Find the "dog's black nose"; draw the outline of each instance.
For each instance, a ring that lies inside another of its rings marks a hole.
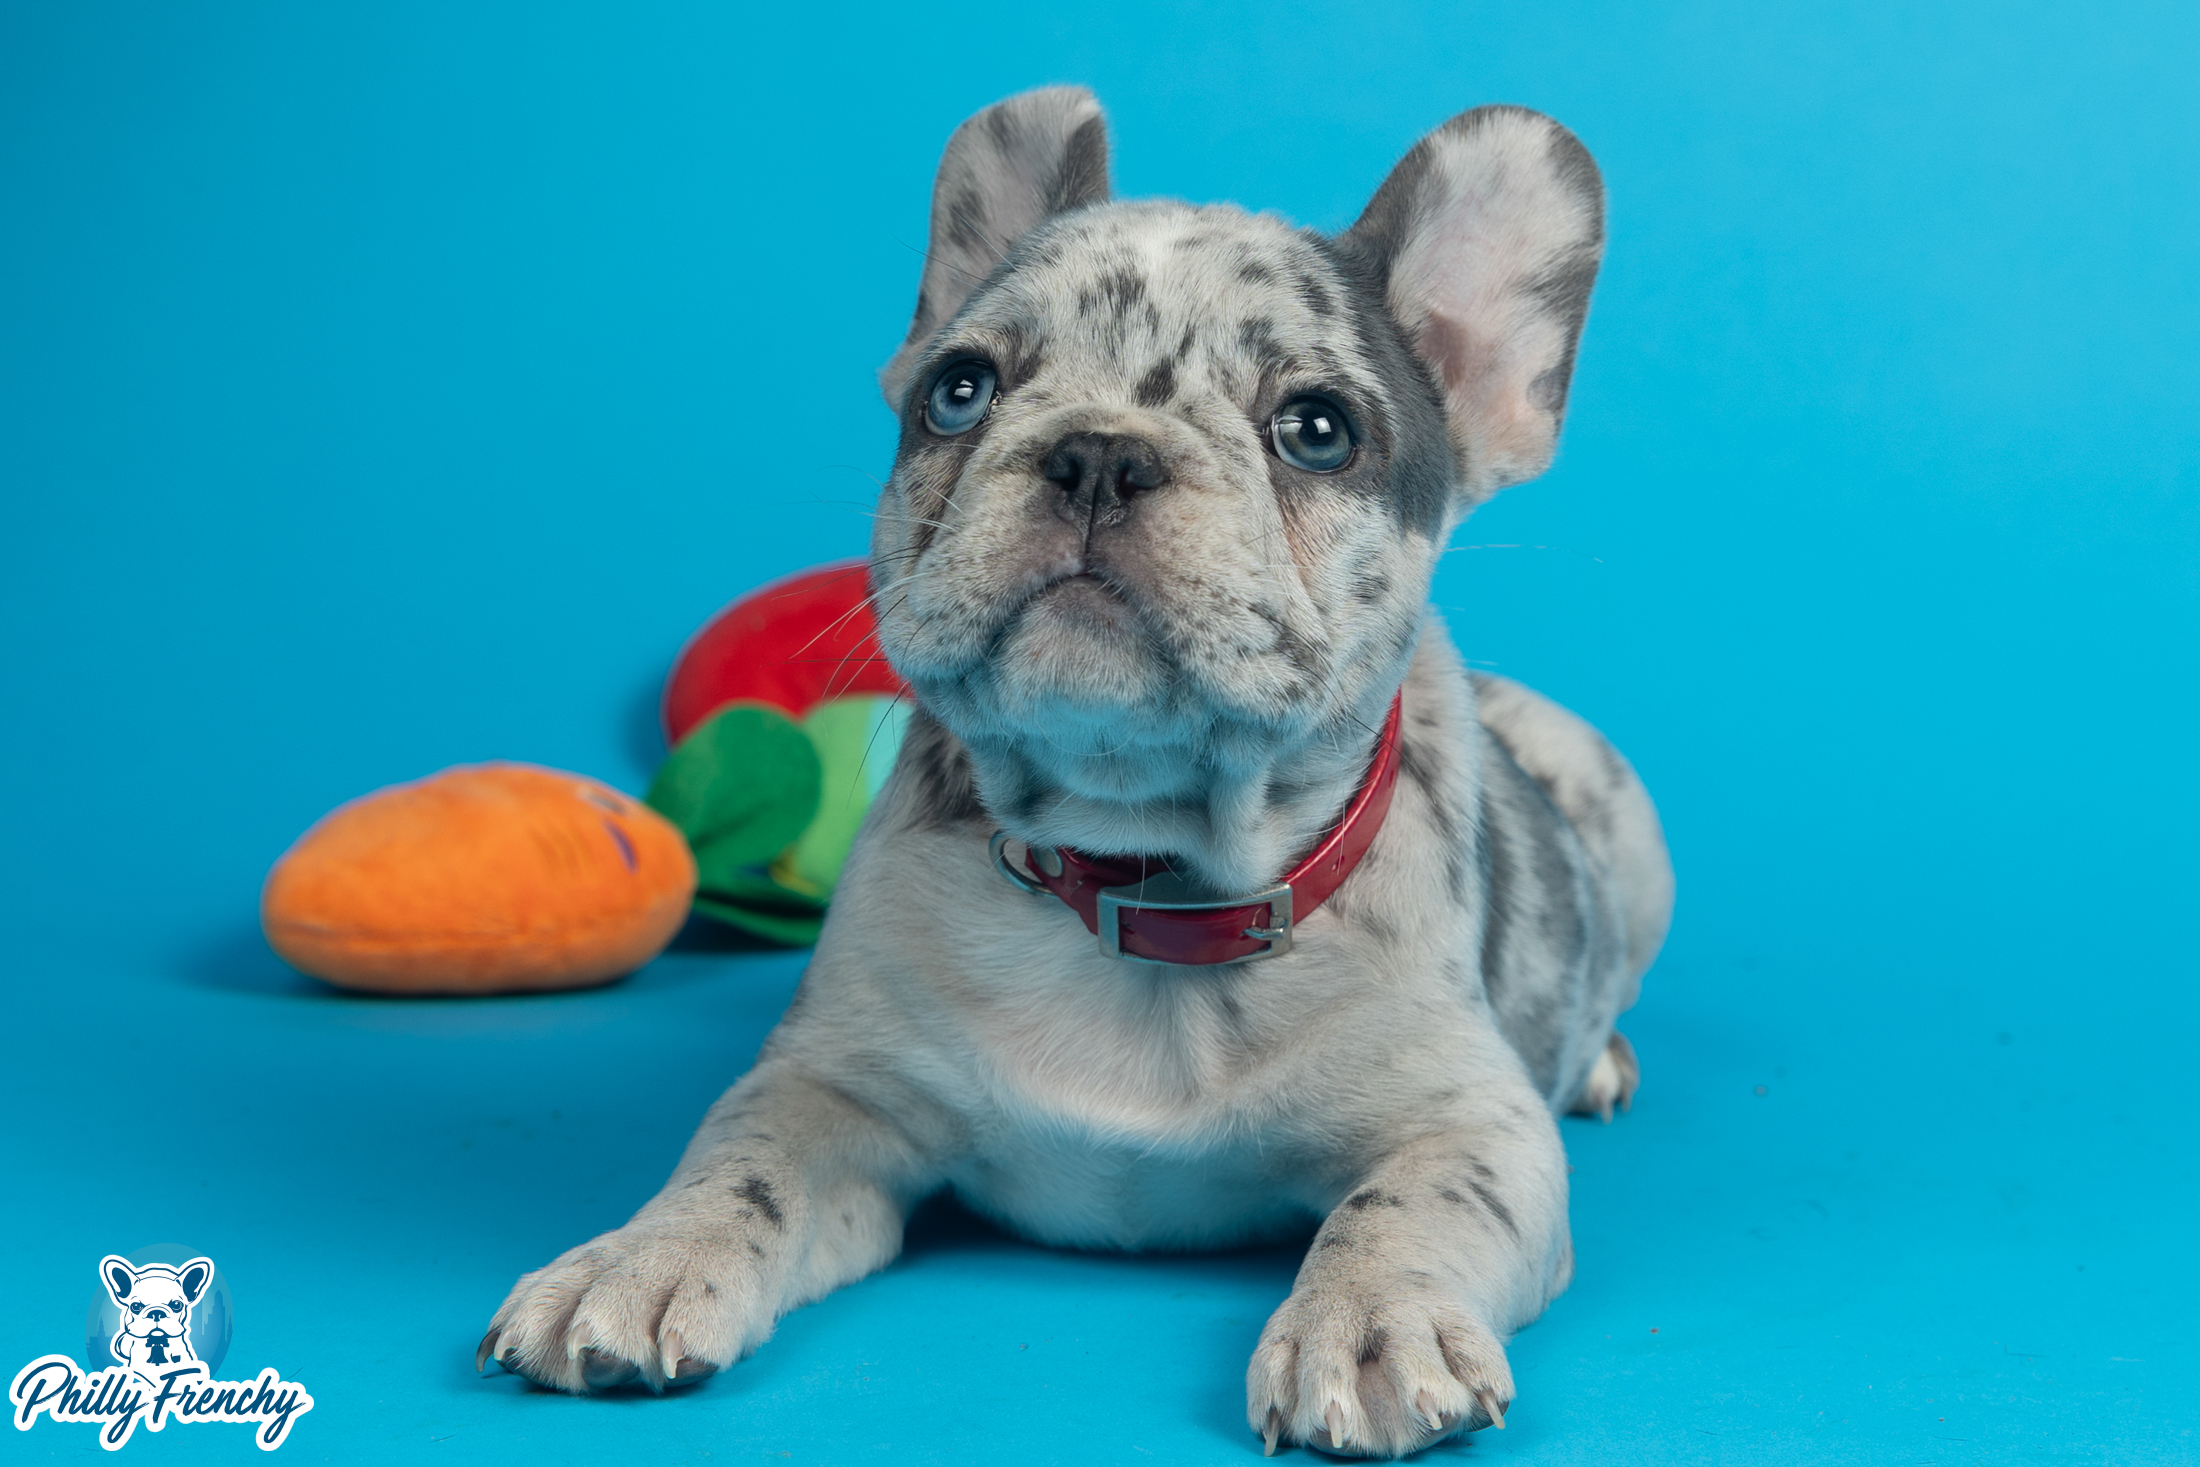
[[[1129,501],[1138,493],[1164,487],[1170,475],[1159,451],[1149,440],[1129,435],[1081,432],[1068,435],[1054,445],[1041,462],[1041,475],[1063,490],[1062,510],[1074,522],[1090,524],[1111,523],[1124,517]]]

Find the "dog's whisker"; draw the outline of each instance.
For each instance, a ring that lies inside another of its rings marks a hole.
[[[851,686],[856,676],[860,675],[861,666],[880,663],[889,663],[885,656],[857,658],[856,653],[861,647],[843,653],[833,672],[828,674],[826,681],[826,697],[833,696],[834,679],[842,672],[855,665],[856,670],[849,672],[846,681],[841,687]],[[841,618],[836,620],[836,626],[844,622],[849,617],[855,615],[858,610],[874,605],[879,597],[889,593],[894,588],[888,587],[874,593],[865,599],[857,608],[853,608]],[[898,600],[895,607],[875,615],[874,622],[883,622],[894,610],[898,610],[902,602]],[[870,640],[870,645],[878,646],[876,634]],[[906,594],[901,600],[906,601]]]
[[[949,216],[959,225],[965,237],[976,238],[995,256],[996,262],[1004,262],[1007,257],[1005,250],[998,246],[980,222],[974,222],[960,209],[950,203],[948,209]]]
[[[923,259],[929,264],[935,264],[961,277],[966,285],[974,287],[983,284],[983,277],[974,274],[958,265],[939,256],[927,248],[916,246],[897,238],[895,242]]]
[[[1441,553],[1445,555],[1466,551],[1523,550],[1543,551],[1573,555],[1600,564],[1604,563],[1601,557],[1569,547],[1520,543],[1487,543],[1449,546]]]

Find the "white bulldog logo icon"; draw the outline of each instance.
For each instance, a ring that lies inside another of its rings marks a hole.
[[[94,1368],[85,1371],[73,1357],[53,1353],[33,1361],[16,1374],[8,1392],[14,1426],[28,1432],[41,1414],[55,1422],[96,1424],[101,1447],[114,1451],[127,1444],[139,1424],[156,1433],[171,1422],[251,1424],[256,1446],[271,1451],[284,1444],[295,1421],[315,1405],[306,1389],[267,1366],[250,1381],[216,1380],[192,1341],[193,1311],[203,1309],[218,1274],[213,1260],[199,1255],[180,1263],[137,1261],[111,1253],[100,1260],[98,1272],[105,1295],[119,1313],[119,1325],[107,1339],[104,1325],[90,1343]],[[213,1359],[218,1366],[228,1334],[226,1293],[214,1317]]]
[[[155,1263],[138,1269],[121,1256],[109,1255],[100,1262],[100,1274],[109,1294],[121,1310],[122,1327],[111,1341],[112,1354],[131,1372],[157,1388],[160,1372],[168,1367],[198,1360],[189,1340],[189,1313],[215,1272],[211,1260],[198,1257],[179,1267]]]

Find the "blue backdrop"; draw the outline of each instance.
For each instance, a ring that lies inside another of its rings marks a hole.
[[[861,549],[892,432],[872,378],[907,326],[933,162],[961,116],[1027,85],[1087,82],[1112,112],[1118,192],[1235,200],[1340,228],[1419,133],[1471,103],[1524,102],[1576,128],[1606,170],[1612,231],[1558,467],[1470,521],[1436,588],[1471,661],[1525,679],[1599,722],[1637,763],[1663,807],[1681,879],[1678,926],[1629,1023],[1647,1074],[1633,1115],[1569,1124],[1578,1282],[1511,1350],[1521,1395],[1510,1426],[1436,1455],[1497,1463],[2192,1462],[2196,1446],[2195,883],[2200,360],[2200,12],[2188,5],[1239,6],[1106,0],[1072,9],[8,3],[0,7],[0,746],[13,773],[0,846],[3,1367],[76,1346],[100,1254],[178,1240],[219,1260],[237,1301],[229,1375],[275,1364],[318,1397],[285,1454],[332,1461],[1248,1462],[1243,1361],[1296,1264],[1287,1251],[1165,1260],[1055,1254],[934,1214],[890,1271],[791,1317],[757,1358],[678,1399],[563,1400],[470,1372],[473,1344],[512,1279],[638,1206],[786,1002],[800,956],[682,952],[585,996],[418,1003],[345,999],[288,974],[258,942],[256,885],[288,840],[341,799],[463,760],[524,757],[641,787],[659,756],[650,705],[674,649],[721,602],[768,576]],[[191,1426],[128,1450],[190,1460],[248,1452],[241,1427]],[[91,1429],[42,1423],[9,1453],[92,1457]]]

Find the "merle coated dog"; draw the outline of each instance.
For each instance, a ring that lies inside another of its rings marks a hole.
[[[783,1313],[889,1263],[912,1205],[942,1188],[1027,1238],[1083,1247],[1184,1250],[1315,1232],[1295,1285],[1263,1330],[1248,1371],[1248,1422],[1267,1442],[1390,1456],[1502,1420],[1515,1392],[1502,1343],[1567,1285],[1572,1269],[1560,1111],[1612,1112],[1636,1085],[1634,1054],[1614,1028],[1666,933],[1673,883],[1655,810],[1627,763],[1584,722],[1518,684],[1467,673],[1428,603],[1435,558],[1475,504],[1548,465],[1603,239],[1600,175],[1572,134],[1535,112],[1492,106],[1455,116],[1407,154],[1350,229],[1330,238],[1227,205],[1110,201],[1104,120],[1089,93],[1061,87],[1010,98],[965,122],[943,157],[915,322],[881,378],[902,437],[877,520],[871,577],[884,648],[916,696],[908,738],[851,857],[800,992],[752,1069],[713,1106],[666,1187],[628,1222],[518,1281],[480,1348],[533,1380],[575,1391],[634,1382],[657,1388],[707,1375],[759,1347]]]

